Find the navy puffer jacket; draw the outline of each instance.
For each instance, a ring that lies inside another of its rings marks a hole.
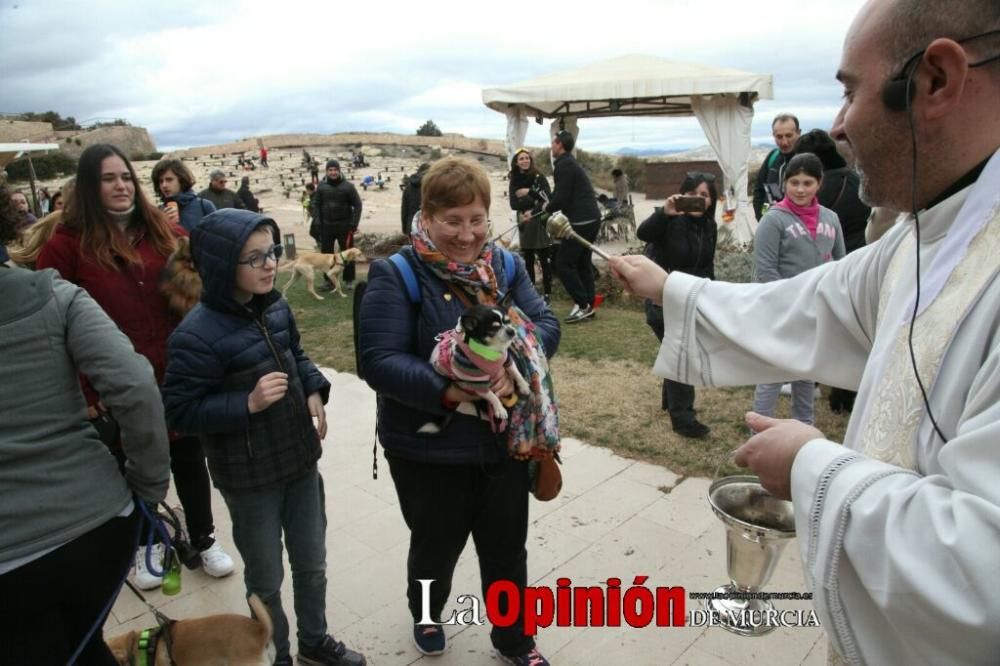
[[[359,315],[361,364],[366,381],[378,394],[378,436],[387,453],[411,460],[443,464],[476,464],[497,462],[506,452],[503,438],[495,438],[486,420],[458,413],[439,434],[417,434],[421,426],[446,414],[440,398],[450,382],[435,371],[428,361],[438,334],[455,326],[464,309],[463,305],[414,253],[411,247],[404,247],[401,252],[413,268],[421,293],[421,303],[412,305],[397,269],[388,261],[377,261],[370,267],[369,280]],[[558,321],[529,281],[521,258],[515,255],[515,274],[504,280],[502,258],[499,249],[494,249],[492,264],[499,284],[513,290],[514,301],[536,325],[536,334],[550,358],[557,350],[561,333]]]
[[[250,234],[264,224],[270,228],[276,245],[280,238],[278,227],[270,218],[244,210],[222,209],[205,217],[191,234],[191,253],[203,281],[202,299],[169,337],[167,369],[163,392],[168,423],[176,431],[200,435],[215,485],[224,491],[257,488],[292,479],[312,468],[321,453],[320,442],[307,408],[307,396],[318,392],[326,403],[331,385],[301,350],[300,339],[290,308],[277,291],[255,296],[247,305],[234,300],[237,261]],[[260,377],[275,371],[288,373],[289,388],[286,396],[261,412],[249,414],[247,400]]]

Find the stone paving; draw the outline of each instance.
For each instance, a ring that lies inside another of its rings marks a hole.
[[[647,587],[682,586],[689,592],[709,592],[727,581],[725,534],[706,501],[709,479],[679,477],[662,467],[623,458],[605,449],[567,438],[563,444],[563,491],[557,499],[545,504],[532,499],[528,551],[530,584],[556,587],[556,578],[569,577],[574,585],[603,585],[609,577],[621,578],[623,593],[637,576],[648,576]],[[375,407],[374,393],[354,375],[324,370],[334,385],[327,411],[330,426],[320,467],[326,483],[328,526],[328,619],[332,634],[366,655],[371,665],[436,664],[442,666],[470,666],[502,663],[491,651],[488,626],[447,626],[449,650],[439,657],[423,657],[411,643],[412,623],[405,601],[405,567],[408,539],[387,465],[379,453],[378,480],[372,479]],[[821,629],[813,627],[778,628],[764,637],[744,638],[717,627],[551,627],[539,630],[538,649],[554,664],[628,663],[646,665],[681,664],[746,666],[752,664],[821,666],[826,663],[826,643]],[[212,579],[200,571],[184,571],[182,591],[172,598],[153,590],[146,597],[165,614],[175,619],[246,610],[240,560],[231,539],[231,526],[224,503],[213,490],[216,533],[237,562],[237,572],[225,579]],[[156,624],[151,614],[133,594],[124,588],[105,626],[105,636]],[[790,542],[766,590],[780,592],[806,591],[796,541]],[[455,573],[451,594],[481,596],[476,556],[470,540]],[[809,601],[775,601],[780,609],[809,609]],[[292,609],[291,580],[287,574],[282,592],[286,611]],[[687,599],[687,611],[701,609],[701,601]],[[446,614],[469,607],[468,602],[456,607],[454,599]],[[293,651],[295,619],[291,614]]]

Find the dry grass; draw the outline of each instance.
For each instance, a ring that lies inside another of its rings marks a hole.
[[[752,404],[752,387],[696,389],[696,405],[700,419],[712,428],[712,433],[704,440],[685,439],[672,432],[668,415],[660,409],[660,379],[650,373],[657,349],[656,339],[645,324],[644,313],[633,304],[603,306],[594,320],[564,327],[560,349],[552,364],[563,434],[614,450],[621,455],[664,465],[678,474],[708,476],[738,473],[740,469],[732,465],[730,452],[745,441],[748,434],[742,417]],[[301,333],[304,350],[317,363],[340,371],[355,372],[352,337],[351,300],[334,295],[321,302],[311,299],[301,282],[291,289],[289,299]],[[848,419],[831,413],[825,398],[816,402],[817,427],[833,439],[840,442]],[[555,301],[553,310],[562,317],[570,308],[569,301]],[[782,396],[777,416],[788,417],[789,399]]]

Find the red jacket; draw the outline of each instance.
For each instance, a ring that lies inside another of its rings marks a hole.
[[[166,258],[158,254],[153,245],[142,236],[135,241],[135,248],[142,261],[139,265],[124,266],[121,270],[113,270],[81,255],[81,233],[59,224],[53,235],[42,248],[37,260],[36,269],[55,268],[63,278],[84,288],[133,343],[135,350],[145,356],[152,365],[158,383],[162,385],[165,372],[167,339],[179,321],[169,313],[166,300],[160,293],[161,274],[166,263]],[[96,403],[96,396],[86,384],[84,388],[88,404]],[[181,226],[171,225],[175,235],[189,235]]]

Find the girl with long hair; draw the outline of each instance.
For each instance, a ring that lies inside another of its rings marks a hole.
[[[541,266],[543,283],[543,295],[547,304],[550,300],[552,285],[553,267],[552,263],[553,243],[547,232],[541,213],[542,206],[546,203],[551,193],[551,189],[546,178],[534,164],[530,150],[521,147],[512,157],[509,179],[509,198],[511,207],[517,216],[519,241],[528,276],[532,284],[535,285],[535,262],[536,256]]]

